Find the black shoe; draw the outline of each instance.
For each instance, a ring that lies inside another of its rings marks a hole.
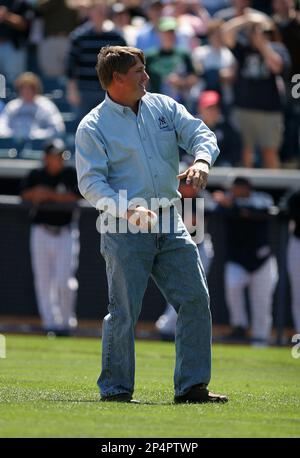
[[[130,403],[134,403],[139,404],[139,401],[135,400],[132,399],[132,395],[128,393],[120,393],[120,394],[109,396],[102,396],[100,400],[100,401],[105,402],[117,402]]]
[[[228,402],[227,396],[213,393],[208,390],[206,385],[202,384],[200,385],[196,385],[191,388],[187,393],[181,396],[175,396],[174,401],[176,403],[224,403]]]
[[[51,338],[52,337],[70,337],[71,335],[71,334],[70,330],[66,329],[59,329],[61,330],[53,329],[48,329],[44,332],[46,332],[46,336]]]

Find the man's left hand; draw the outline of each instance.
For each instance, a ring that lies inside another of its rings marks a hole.
[[[197,161],[184,172],[176,176],[179,180],[180,179],[186,178],[186,184],[192,184],[193,188],[198,190],[201,189],[205,189],[207,182],[209,171],[209,165],[207,162],[203,161]]]

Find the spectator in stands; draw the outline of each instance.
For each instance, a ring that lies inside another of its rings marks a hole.
[[[136,40],[137,32],[137,28],[131,25],[131,19],[129,11],[122,2],[117,2],[112,5],[111,10],[111,16],[113,25],[115,29],[124,39],[129,46],[134,46]]]
[[[272,4],[274,13],[274,20],[281,34],[282,40],[290,55],[291,61],[291,65],[288,79],[287,90],[287,101],[285,111],[285,123],[284,140],[282,148],[282,157],[285,162],[300,166],[300,106],[299,99],[292,97],[292,91],[294,83],[292,80],[293,75],[300,75],[300,13],[296,11],[294,0],[273,0]]]
[[[101,48],[108,45],[118,45],[123,46],[126,44],[124,40],[118,33],[113,30],[103,31],[103,24],[107,16],[107,9],[104,0],[87,0],[87,9],[88,21],[73,31],[70,37],[71,41],[67,64],[68,88],[68,99],[71,105],[77,110],[79,120],[105,98],[105,92],[99,90],[99,84],[95,67],[97,60],[97,56]]]
[[[158,29],[158,24],[160,19],[162,15],[163,7],[163,2],[159,0],[150,0],[146,12],[147,12],[148,20],[138,33],[137,35],[136,44],[137,48],[142,49],[145,53],[152,49],[156,49],[160,47],[160,41]]]
[[[215,15],[216,18],[226,21],[236,18],[245,14],[255,14],[258,19],[265,20],[269,17],[258,10],[251,8],[252,2],[251,0],[231,0],[232,6],[223,9],[218,11]]]
[[[44,159],[45,165],[42,169],[34,169],[22,184],[22,198],[32,203],[34,210],[30,212],[32,219],[32,224],[30,245],[35,288],[38,308],[42,321],[43,327],[47,333],[59,335],[69,335],[70,331],[77,326],[75,311],[75,306],[77,287],[77,281],[75,277],[79,250],[78,233],[76,221],[75,203],[80,197],[77,185],[76,173],[73,167],[64,167],[63,153],[66,147],[61,139],[53,139],[45,148],[45,155]]]
[[[191,87],[197,83],[198,79],[195,73],[191,59],[188,53],[180,48],[176,47],[176,36],[177,20],[173,17],[164,17],[160,19],[158,27],[160,32],[161,48],[147,54],[147,59],[146,63],[148,72],[150,79],[149,88],[150,92],[161,93],[172,97],[177,101],[181,103],[186,103]]]
[[[229,118],[224,118],[221,111],[220,102],[220,95],[215,91],[205,91],[199,96],[198,107],[199,116],[208,127],[215,133],[220,150],[222,153],[216,161],[216,166],[226,166],[230,167],[239,165],[241,158],[242,145],[239,133],[232,125]]]
[[[246,339],[246,333],[248,326],[248,321],[245,298],[245,288],[248,287],[251,312],[251,333],[252,343],[258,345],[267,345],[270,337],[272,322],[272,301],[277,279],[277,264],[270,247],[268,231],[268,211],[273,203],[272,197],[267,194],[253,191],[250,183],[246,178],[236,177],[229,192],[215,191],[212,196],[217,204],[216,210],[224,217],[227,226],[226,236],[227,258],[225,266],[225,286],[226,300],[229,311],[230,321],[233,330],[227,339],[233,341]]]
[[[253,2],[250,0],[232,0],[232,6],[223,10],[221,10],[215,14],[215,17],[224,21],[228,21],[232,19],[237,19],[244,16],[249,14],[253,17],[255,17],[258,22],[266,22],[270,19],[268,16],[260,11],[255,9],[251,7]],[[249,37],[246,30],[242,27],[237,33],[236,39],[238,43],[244,44],[248,43]]]
[[[292,222],[291,227],[291,231],[287,249],[287,267],[289,276],[291,291],[291,302],[294,325],[296,333],[300,333],[300,290],[299,286],[300,272],[300,190],[293,191],[289,193],[289,195],[285,197],[284,202],[285,209],[287,210],[287,215]]]
[[[16,139],[49,139],[55,136],[64,134],[65,128],[63,119],[56,105],[49,99],[42,95],[42,87],[40,79],[34,74],[30,72],[24,72],[15,82],[15,86],[19,94],[19,97],[7,103],[0,115],[0,137],[4,138],[13,137]]]
[[[26,47],[26,42],[29,32],[31,20],[33,19],[34,14],[33,10],[27,2],[22,0],[0,0],[0,74],[4,75],[8,83],[12,84],[15,79],[23,72],[26,70],[26,60],[27,56]]]
[[[233,101],[232,86],[236,70],[236,62],[234,57],[229,48],[225,46],[223,40],[221,32],[221,28],[223,21],[215,19],[209,22],[207,28],[207,32],[208,44],[196,47],[193,51],[192,56],[195,69],[201,75],[205,82],[205,90],[216,90],[222,94],[222,101],[224,105],[229,106],[231,105]]]
[[[197,0],[174,0],[171,2],[171,6],[167,6],[164,11],[164,15],[169,16],[175,16],[178,22],[179,30],[183,32],[186,36],[190,37],[190,43],[191,49],[199,44],[199,40],[195,37],[201,37],[206,35],[207,25],[210,17],[207,11],[203,6],[202,3]]]
[[[131,19],[138,18],[146,19],[146,16],[144,4],[145,5],[149,4],[149,0],[145,1],[137,0],[122,0],[122,2],[126,8],[129,12]]]
[[[269,16],[273,15],[272,14],[272,6],[270,1],[262,0],[252,0],[252,7],[264,13]]]
[[[216,13],[220,10],[225,8],[228,7],[231,2],[231,0],[201,0],[201,3],[205,9],[206,8],[210,15],[214,15]]]
[[[274,0],[272,2],[274,14],[273,18],[280,31],[283,42],[287,48],[290,54],[291,62],[290,75],[296,74],[300,74],[300,55],[299,51],[300,41],[300,13],[295,9],[295,5],[293,0]]]
[[[159,0],[150,0],[147,4],[147,13],[149,22],[146,23],[137,34],[136,47],[143,50],[146,53],[155,49],[159,49],[161,45],[159,29],[159,22],[163,15],[163,1]],[[191,36],[183,31],[177,28],[176,33],[176,45],[187,50],[191,49],[190,48],[190,42]]]
[[[65,74],[65,63],[67,51],[69,44],[69,40],[68,36],[75,27],[79,24],[79,20],[77,11],[68,7],[66,0],[37,0],[37,10],[41,15],[43,21],[44,31],[44,37],[38,48],[38,56],[40,69],[42,70],[44,76],[53,77],[61,76]]]
[[[242,162],[245,167],[252,167],[254,163],[254,153],[256,147],[260,148],[263,166],[267,168],[279,168],[280,164],[278,155],[278,151],[281,145],[283,132],[282,94],[280,92],[278,82],[289,67],[289,56],[285,47],[279,42],[274,23],[262,21],[256,14],[248,13],[224,23],[222,28],[224,40],[227,45],[232,51],[238,63],[237,78],[234,88],[235,95],[236,119],[240,127],[243,143],[243,157]],[[237,41],[237,35],[240,30],[244,30],[249,39],[244,43]]]

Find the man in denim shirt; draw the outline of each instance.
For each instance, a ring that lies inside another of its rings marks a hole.
[[[85,198],[102,213],[100,221],[115,221],[115,230],[101,230],[101,253],[105,257],[109,290],[109,313],[103,320],[103,342],[102,371],[98,381],[102,401],[132,402],[135,366],[134,345],[134,329],[141,309],[143,296],[149,279],[151,275],[167,300],[173,304],[178,313],[176,336],[176,365],[174,377],[176,403],[189,402],[227,402],[227,396],[210,393],[207,388],[211,373],[211,317],[209,307],[209,295],[205,276],[196,245],[190,237],[174,204],[180,197],[178,190],[179,178],[186,178],[187,182],[198,188],[205,188],[210,165],[215,161],[219,152],[214,135],[201,120],[193,118],[183,107],[167,96],[147,93],[145,87],[149,78],[145,70],[144,52],[136,48],[113,46],[102,49],[98,56],[97,71],[102,86],[107,92],[105,100],[88,114],[80,123],[76,136],[76,164],[80,191]],[[179,162],[178,145],[195,157],[195,163],[181,175],[177,175]],[[169,230],[164,230],[164,218],[166,213],[170,223]],[[124,232],[124,223],[128,224]]]

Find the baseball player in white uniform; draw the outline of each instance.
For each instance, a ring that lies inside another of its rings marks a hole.
[[[291,303],[293,320],[296,333],[300,333],[300,290],[299,286],[300,272],[300,189],[291,194],[287,200],[287,205],[288,215],[292,223],[290,229],[291,230],[287,250],[287,265],[290,282],[291,292]]]
[[[56,335],[69,335],[70,331],[77,326],[75,311],[75,306],[77,291],[77,281],[75,277],[79,250],[78,231],[74,216],[77,212],[75,203],[80,197],[77,185],[77,179],[75,169],[64,165],[63,154],[65,150],[64,142],[59,139],[54,139],[45,147],[44,168],[32,170],[22,184],[22,198],[26,201],[30,201],[33,205],[30,212],[32,223],[30,245],[35,288],[38,307],[43,327],[47,333],[52,333]]]
[[[273,199],[269,194],[253,191],[250,183],[246,178],[237,177],[234,181],[229,192],[216,191],[213,196],[217,204],[216,210],[223,214],[224,220],[227,224],[227,258],[225,266],[225,291],[232,333],[228,336],[229,340],[239,339],[243,340],[247,338],[247,332],[249,324],[245,298],[245,288],[248,287],[251,312],[251,341],[254,346],[266,346],[269,342],[272,324],[272,307],[273,295],[278,277],[276,258],[272,254],[269,241],[268,218],[268,210],[273,204]]]

